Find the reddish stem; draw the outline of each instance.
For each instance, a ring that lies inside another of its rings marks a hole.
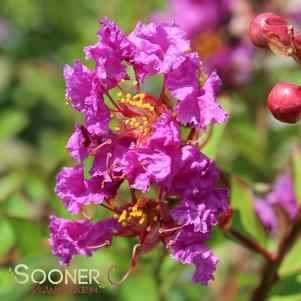
[[[272,254],[267,250],[252,240],[244,236],[243,234],[232,228],[227,229],[227,231],[234,237],[240,241],[246,246],[250,249],[261,255],[265,258],[270,262],[272,262],[275,260],[275,256]]]
[[[262,272],[261,281],[256,289],[253,294],[251,301],[262,301],[266,300],[270,290],[274,284],[278,281],[279,277],[278,276],[278,271],[287,254],[291,249],[296,242],[300,233],[301,229],[301,210],[300,208],[298,214],[291,227],[287,235],[283,239],[278,249],[277,255],[274,261],[268,261]]]
[[[160,101],[162,101],[165,93],[165,88],[166,76],[164,76],[164,77],[161,90],[159,98]]]

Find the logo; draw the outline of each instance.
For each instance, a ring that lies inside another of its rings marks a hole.
[[[47,271],[41,268],[37,268],[32,270],[25,264],[19,264],[14,267],[9,269],[9,270],[12,275],[14,280],[17,284],[24,285],[30,283],[32,284],[32,295],[42,294],[43,295],[56,295],[62,292],[71,292],[77,294],[98,294],[101,289],[106,287],[106,284],[101,282],[100,271],[97,269],[89,269],[85,268],[75,269],[63,269],[63,270],[55,268]]]

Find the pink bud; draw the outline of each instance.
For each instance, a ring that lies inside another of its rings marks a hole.
[[[274,117],[280,121],[287,123],[294,123],[298,122],[301,118],[301,86],[293,84],[285,83],[279,83],[274,86],[270,93],[268,97],[268,106],[270,110]]]
[[[257,16],[251,23],[249,29],[249,35],[251,40],[254,45],[260,48],[269,48],[268,43],[270,39],[277,38],[281,44],[288,45],[290,42],[290,40],[287,20],[270,12],[266,12],[268,13],[263,13]]]

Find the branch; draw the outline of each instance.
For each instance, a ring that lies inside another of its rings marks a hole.
[[[264,301],[268,295],[269,292],[272,287],[279,279],[278,274],[278,270],[284,260],[286,255],[291,249],[295,243],[301,230],[301,209],[300,209],[297,216],[292,225],[289,232],[284,238],[279,246],[276,258],[274,261],[268,261],[263,269],[261,281],[251,297],[251,301]]]
[[[267,250],[255,242],[256,241],[251,240],[236,230],[232,228],[225,230],[241,242],[247,247],[253,251],[261,255],[270,262],[274,262],[273,261],[275,258],[276,257]]]

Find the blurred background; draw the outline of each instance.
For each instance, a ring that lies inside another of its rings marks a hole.
[[[253,1],[235,0],[212,17],[202,13],[191,12],[196,21],[191,29],[187,20],[189,13],[175,8],[173,1],[153,0],[44,0],[0,0],[0,256],[0,300],[12,301],[53,300],[53,296],[41,295],[33,296],[30,283],[21,285],[13,281],[9,268],[19,263],[27,264],[31,269],[40,268],[47,270],[59,267],[57,258],[52,256],[48,244],[48,217],[52,212],[61,217],[70,217],[54,193],[55,175],[63,165],[73,164],[65,148],[67,140],[73,131],[74,123],[81,118],[70,106],[65,106],[65,86],[62,72],[64,64],[72,64],[76,57],[84,61],[83,46],[95,43],[99,20],[106,15],[128,33],[133,29],[138,21],[177,19],[190,34],[193,48],[198,51],[208,69],[217,67],[224,81],[221,98],[224,105],[230,113],[230,120],[227,126],[216,127],[213,141],[204,151],[216,159],[220,168],[229,173],[234,173],[250,183],[255,190],[264,183],[270,183],[289,161],[291,148],[300,142],[301,125],[285,125],[273,119],[266,107],[266,97],[273,85],[279,81],[286,81],[301,85],[301,74],[297,65],[290,59],[277,57],[269,52],[255,50],[249,43],[246,31],[251,20],[259,12],[270,10],[290,18],[291,22],[301,29],[301,1]],[[221,259],[216,275],[216,279],[205,288],[191,284],[193,269],[171,260],[162,248],[142,257],[137,269],[125,283],[117,288],[107,284],[106,276],[109,266],[116,263],[119,267],[114,275],[117,279],[125,273],[130,263],[132,243],[127,240],[117,240],[113,247],[96,252],[92,258],[78,257],[71,264],[71,268],[99,268],[105,286],[96,295],[60,294],[56,298],[63,301],[90,300],[122,300],[141,301],[166,300],[171,301],[186,300],[245,301],[258,282],[261,259],[238,245],[231,242],[217,229],[210,246]],[[301,285],[293,278],[273,289],[269,301],[301,300]],[[273,249],[273,239],[265,243]],[[283,289],[291,294],[283,298]]]

